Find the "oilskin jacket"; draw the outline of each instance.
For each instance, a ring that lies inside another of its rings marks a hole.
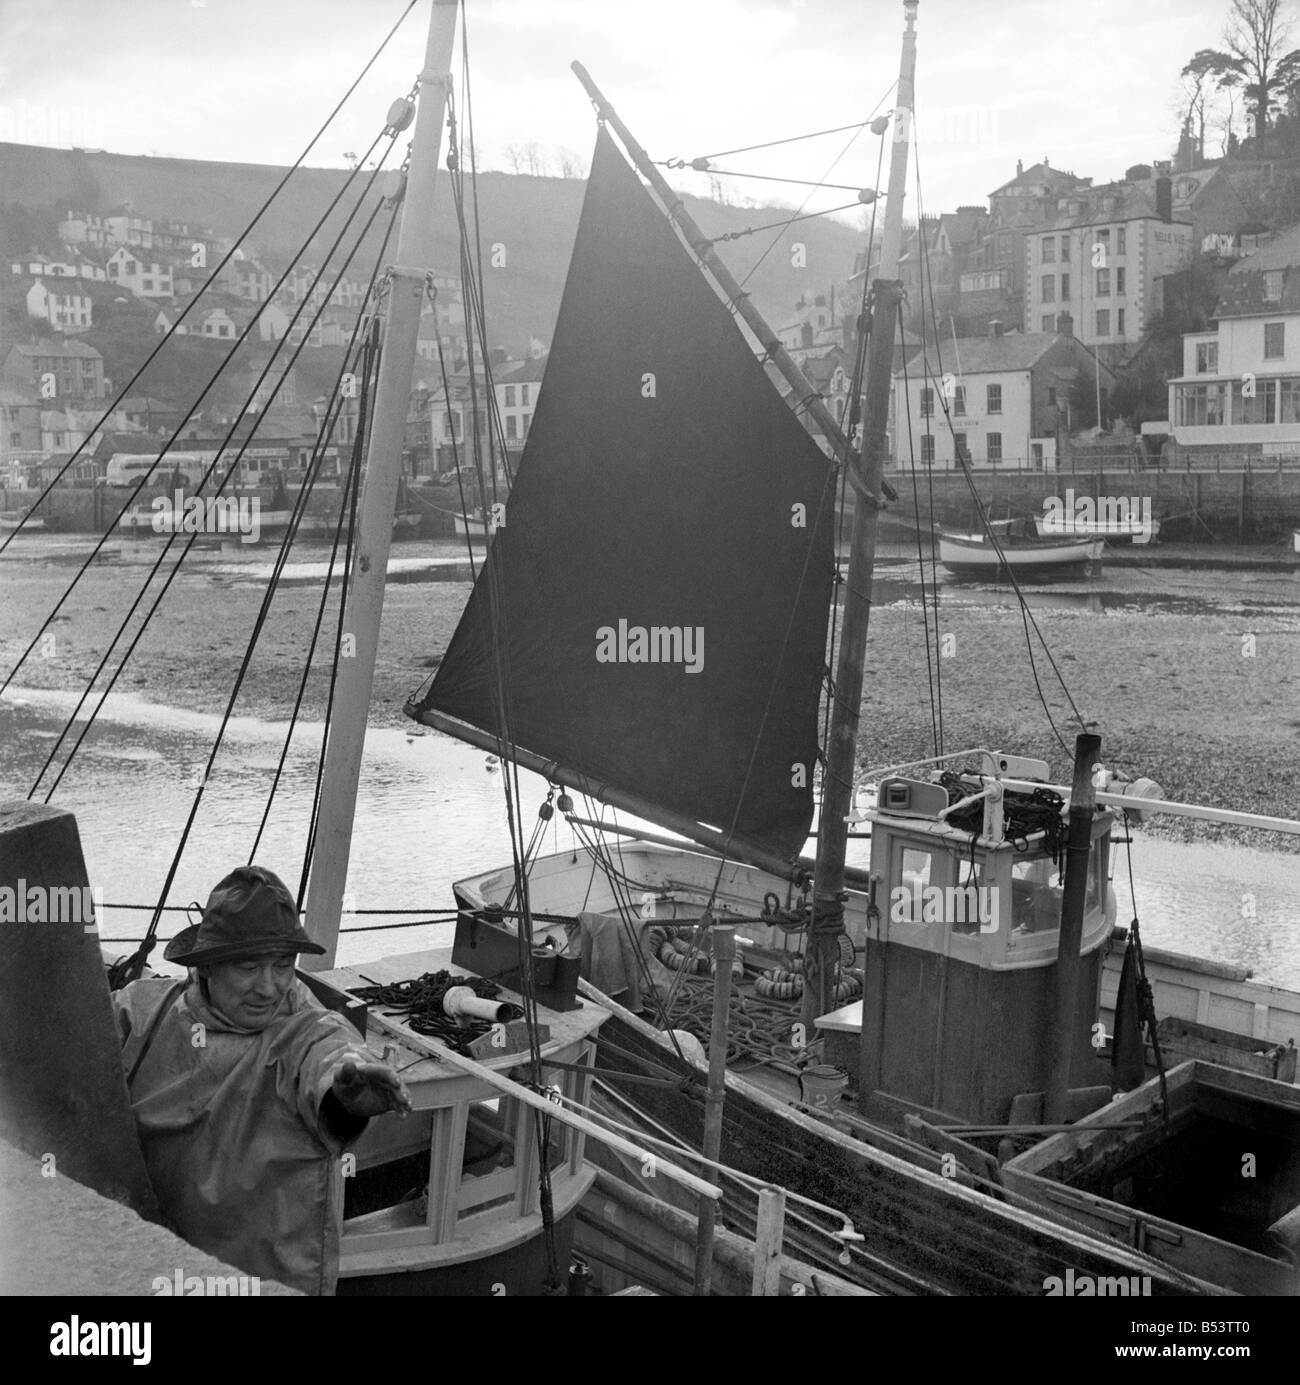
[[[332,1294],[336,1285],[342,1221],[342,1182],[339,1157],[368,1124],[333,1105],[320,1109],[339,1065],[348,1058],[360,1063],[374,1060],[343,1018],[323,1008],[300,981],[296,981],[265,1030],[251,1031],[235,1025],[210,1006],[195,972],[180,992],[172,978],[138,980],[114,996],[125,1072],[130,1075],[156,1017],[159,1022],[128,1088],[148,1171],[168,1223],[184,1240],[251,1275],[275,1280],[309,1294]]]

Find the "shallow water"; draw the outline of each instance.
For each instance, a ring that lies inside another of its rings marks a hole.
[[[352,908],[411,910],[415,919],[452,908],[452,881],[509,863],[510,853],[500,769],[490,771],[486,754],[414,725],[410,730],[373,728],[368,732],[348,881]],[[51,801],[76,813],[91,884],[103,888],[106,906],[99,932],[107,939],[139,936],[149,914],[113,906],[156,903],[196,792],[218,718],[114,694]],[[1131,858],[1144,939],[1148,944],[1246,966],[1261,981],[1300,989],[1300,856],[1154,838],[1135,830]],[[220,876],[249,857],[287,726],[239,717],[231,722],[167,902],[181,906],[204,897]],[[296,732],[257,859],[297,887],[321,733],[319,724],[301,724]],[[0,700],[0,777],[18,797],[28,793],[75,699],[69,693],[24,690]],[[344,934],[338,960],[347,963],[450,942],[452,927],[445,912],[442,920],[417,928]],[[520,772],[525,831],[530,833],[546,788],[538,777]],[[1112,853],[1120,924],[1133,916],[1123,845]],[[567,850],[574,844],[570,828],[552,823],[543,851]],[[344,920],[344,929],[396,921],[355,915]],[[185,925],[180,913],[166,915],[161,931],[165,937]],[[851,844],[861,863],[866,843]]]

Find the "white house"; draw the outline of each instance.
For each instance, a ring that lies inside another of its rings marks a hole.
[[[170,298],[175,293],[170,265],[147,259],[141,259],[130,249],[120,245],[108,258],[106,266],[108,279],[139,297],[150,298]]]
[[[1213,329],[1184,335],[1183,374],[1170,381],[1170,419],[1174,440],[1183,447],[1237,448],[1266,453],[1300,453],[1300,228],[1295,228],[1233,268],[1217,305]]]
[[[921,466],[943,471],[956,469],[956,448],[961,447],[974,468],[1000,466],[1051,469],[1056,465],[1058,437],[1071,430],[1071,391],[1077,387],[1095,391],[1099,371],[1103,390],[1113,383],[1113,374],[1073,335],[1070,317],[1063,313],[1056,333],[1004,333],[996,322],[987,336],[944,341],[910,357],[904,368],[895,370],[890,433],[899,467]]]
[[[263,306],[258,316],[258,329],[260,341],[272,342],[282,340],[288,333],[291,319],[289,314],[276,300],[269,300]]]
[[[543,358],[527,360],[494,376],[494,388],[507,443],[527,438],[547,361]]]
[[[200,315],[198,331],[201,336],[224,339],[234,339],[237,334],[236,324],[223,308],[217,308]]]
[[[28,275],[39,278],[44,276],[78,278],[102,282],[106,280],[106,272],[104,266],[72,248],[64,246],[53,256],[34,250],[26,259],[11,263],[11,272],[16,275]]]
[[[66,280],[56,277],[38,279],[28,290],[26,296],[27,309],[30,316],[48,322],[50,329],[67,333],[86,331],[92,327],[93,302],[79,280]]]

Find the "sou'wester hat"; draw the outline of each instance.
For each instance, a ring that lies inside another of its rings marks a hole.
[[[301,953],[325,954],[325,948],[313,942],[299,921],[296,902],[283,882],[272,872],[260,866],[242,866],[227,874],[211,892],[199,923],[188,927],[171,939],[164,952],[165,959],[185,966],[282,954]]]

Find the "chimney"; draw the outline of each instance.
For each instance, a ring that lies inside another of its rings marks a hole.
[[[1022,176],[1024,171],[1023,166],[1023,160],[1019,159],[1017,161],[1017,177]]]
[[[1157,215],[1162,222],[1169,224],[1172,220],[1172,180],[1167,176],[1162,176],[1156,179],[1155,187]]]
[[[1059,336],[1069,339],[1073,337],[1073,320],[1072,315],[1068,312],[1063,312],[1057,315],[1057,332]]]
[[[1003,336],[1004,332],[1004,324],[999,320],[990,320],[988,327],[988,333],[991,338],[999,338]]]

